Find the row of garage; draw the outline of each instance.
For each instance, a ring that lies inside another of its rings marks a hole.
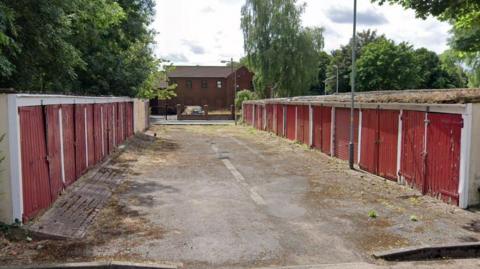
[[[6,126],[6,139],[0,142],[0,151],[5,154],[6,160],[1,163],[2,173],[0,179],[0,187],[11,191],[3,193],[0,197],[4,203],[0,208],[2,219],[13,219],[28,221],[50,206],[66,188],[77,180],[92,167],[101,162],[129,137],[133,136],[136,130],[144,130],[148,124],[148,115],[136,115],[148,113],[148,102],[129,98],[117,97],[83,97],[36,95],[18,95],[12,94],[0,96],[0,102],[5,101],[6,106],[2,107],[4,113],[0,119],[0,128]]]
[[[477,162],[470,158],[468,145],[471,144],[472,130],[472,104],[450,105],[444,106],[437,104],[418,105],[408,104],[358,104],[354,111],[354,153],[355,163],[361,169],[390,180],[408,184],[422,192],[441,199],[446,202],[464,207],[478,202],[478,191],[470,191],[476,196],[468,198],[468,185],[478,185],[478,178],[468,169],[471,162]],[[298,102],[272,99],[274,100],[250,101],[243,104],[243,118],[246,123],[258,129],[268,131],[291,140],[298,141],[339,159],[348,160],[349,156],[350,126],[351,109],[345,104],[330,102]],[[465,118],[469,123],[465,128]]]

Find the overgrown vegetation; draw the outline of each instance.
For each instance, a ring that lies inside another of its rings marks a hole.
[[[245,89],[240,91],[239,91],[236,93],[235,104],[237,110],[241,109],[242,107],[243,102],[250,100],[254,100],[259,98],[258,97],[256,93],[250,90]]]
[[[0,86],[24,91],[85,94],[94,95],[122,95],[135,96],[145,86],[145,82],[158,67],[152,52],[153,32],[150,28],[154,13],[154,0],[91,0],[47,1],[5,0],[0,3]]]

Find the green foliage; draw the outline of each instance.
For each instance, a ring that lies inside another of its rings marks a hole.
[[[358,91],[385,90],[390,90],[413,89],[418,85],[421,79],[419,76],[419,69],[415,61],[412,46],[405,43],[401,43],[397,45],[391,40],[385,38],[381,38],[364,47],[360,58],[357,63],[358,72],[357,79]]]
[[[374,210],[370,210],[368,213],[368,217],[374,219],[372,218],[377,218],[378,216],[377,212]]]
[[[244,45],[247,56],[248,65],[255,73],[254,83],[257,94],[262,97],[277,96],[292,96],[306,94],[310,89],[311,85],[315,83],[317,78],[318,54],[323,47],[323,28],[302,28],[300,17],[304,9],[303,5],[297,5],[295,0],[247,0],[242,9],[241,25],[244,35]]]
[[[238,91],[236,95],[235,102],[236,109],[241,109],[242,105],[244,101],[253,100],[259,99],[255,92],[245,89],[244,90]]]
[[[332,93],[336,91],[336,79],[337,71],[335,66],[338,66],[339,78],[339,92],[345,92],[350,91],[351,84],[350,83],[350,79],[352,60],[352,41],[351,39],[347,45],[343,46],[339,49],[332,51],[332,57],[329,65],[327,68],[326,78],[335,78],[328,81],[325,86],[328,93]],[[376,31],[367,30],[357,33],[357,37],[356,48],[357,60],[361,57],[362,53],[362,49],[369,44],[379,39],[386,38],[382,35],[378,36]]]
[[[327,80],[327,69],[331,61],[331,56],[327,53],[323,51],[321,51],[318,56],[317,81],[317,83],[311,87],[311,93],[314,95],[321,95],[325,94],[326,85],[325,80]],[[329,78],[334,80],[337,78],[333,77]]]
[[[8,0],[0,3],[0,84],[4,87],[11,87],[25,91],[109,95],[124,95],[135,96],[144,82],[155,69],[154,58],[150,46],[153,42],[153,33],[148,26],[152,21],[154,12],[154,0],[77,0],[63,1],[59,0],[47,1]]]
[[[161,64],[163,60],[159,60],[158,64],[161,68],[151,73],[149,77],[144,82],[137,96],[141,98],[149,99],[168,100],[176,96],[177,96],[175,90],[178,84],[170,84],[169,82],[168,73],[173,71],[176,68],[171,64]]]

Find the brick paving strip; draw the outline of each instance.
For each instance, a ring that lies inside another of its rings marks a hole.
[[[126,168],[118,168],[110,165],[110,160],[99,166],[86,174],[67,190],[42,216],[27,227],[34,235],[55,239],[80,239],[85,235],[89,226],[95,219],[98,213],[106,204],[116,188],[122,183],[125,178],[125,174]]]

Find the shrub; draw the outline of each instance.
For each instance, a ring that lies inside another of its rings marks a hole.
[[[245,101],[258,99],[258,98],[257,94],[252,91],[245,89],[238,92],[237,92],[235,101],[235,105],[237,110],[241,109],[243,102]]]

